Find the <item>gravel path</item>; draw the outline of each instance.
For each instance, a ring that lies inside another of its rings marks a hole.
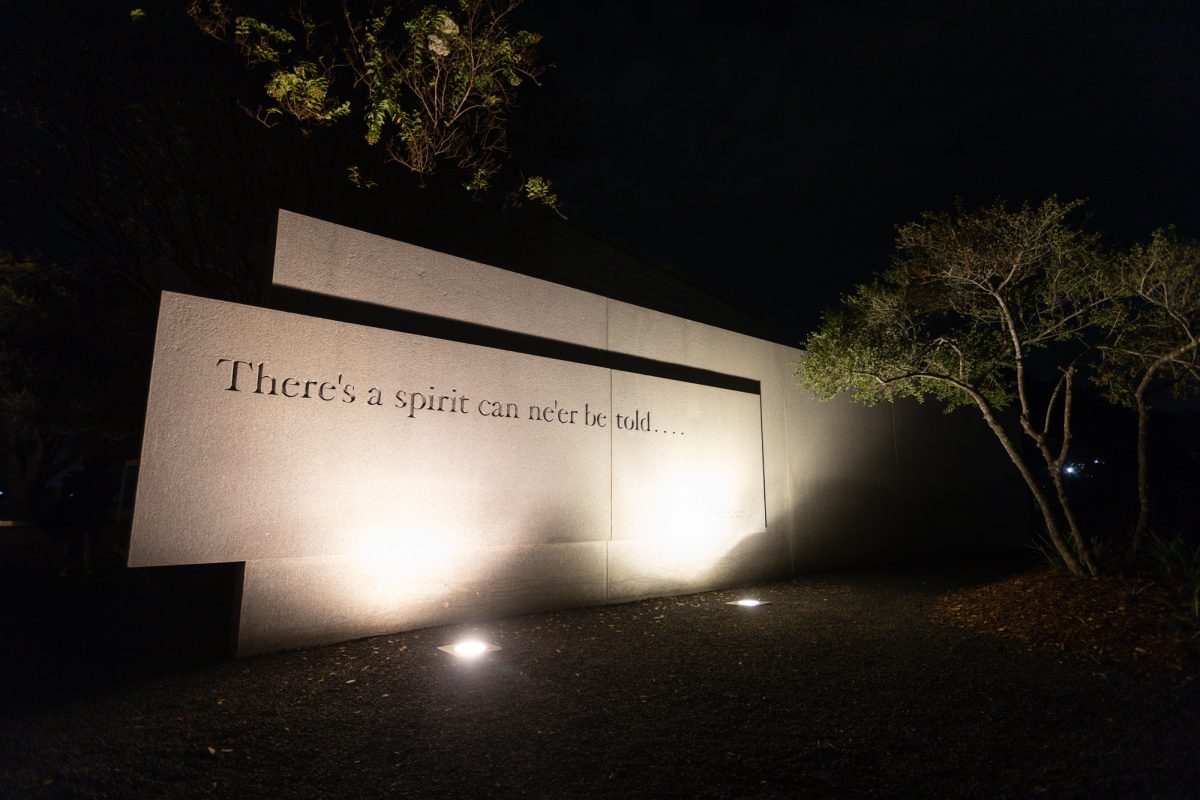
[[[723,604],[742,593],[721,592],[511,618],[472,627],[504,649],[467,664],[435,649],[469,627],[432,629],[243,660],[208,659],[178,646],[190,640],[175,616],[169,642],[153,620],[128,618],[136,591],[113,600],[112,587],[80,589],[71,602],[38,611],[5,595],[6,689],[0,709],[0,796],[152,798],[345,797],[1032,797],[1196,798],[1200,791],[1200,687],[1159,675],[1123,674],[1053,651],[938,623],[929,610],[937,595],[984,574],[946,566],[832,573],[755,587],[752,593],[772,604],[750,610]],[[90,596],[92,602],[67,630],[64,612]],[[146,638],[160,643],[151,657]]]

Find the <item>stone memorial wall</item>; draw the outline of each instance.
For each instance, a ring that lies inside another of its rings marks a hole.
[[[167,293],[161,307],[129,561],[130,566],[243,562],[237,651],[244,654],[525,611],[619,601],[748,583],[884,554],[903,538],[900,522],[921,512],[907,506],[913,485],[945,480],[950,459],[914,459],[906,477],[895,411],[809,401],[794,385],[791,348],[282,211],[274,272],[274,310]],[[996,506],[1013,519],[1020,497],[994,469],[1000,489]],[[918,430],[929,421],[908,409],[901,426]]]

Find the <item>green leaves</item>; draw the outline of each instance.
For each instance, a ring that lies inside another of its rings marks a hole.
[[[980,401],[1001,408],[1018,397],[1017,377],[1031,353],[1053,343],[1081,339],[1090,323],[1088,313],[1103,302],[1103,291],[1093,285],[1089,272],[1101,260],[1096,238],[1071,226],[1066,220],[1081,202],[1061,203],[1052,197],[1036,207],[1006,208],[1001,202],[972,213],[958,207],[950,214],[928,214],[897,229],[895,264],[872,283],[857,288],[805,343],[806,354],[797,371],[804,384],[823,400],[849,390],[858,402],[873,403],[906,395],[921,400],[932,397],[951,408]]]
[[[1103,358],[1094,380],[1113,402],[1132,407],[1154,385],[1167,384],[1178,397],[1200,394],[1200,243],[1180,239],[1172,228],[1155,230],[1147,243],[1136,245],[1115,259],[1108,269],[1096,272],[1095,279],[1113,298],[1113,302],[1093,313],[1092,322],[1113,332],[1112,338],[1101,347]]]
[[[265,87],[267,93],[278,105],[267,110],[268,114],[286,113],[303,122],[328,123],[350,114],[350,101],[339,101],[330,95],[330,80],[317,64],[309,61],[300,61],[290,69],[281,69],[273,72]]]
[[[1155,231],[1148,243],[1114,255],[1101,249],[1098,238],[1070,224],[1069,217],[1081,202],[1061,203],[1052,197],[1039,205],[1010,209],[999,203],[977,211],[930,214],[897,229],[897,255],[893,266],[846,298],[809,338],[796,370],[803,384],[821,400],[849,391],[855,401],[870,404],[899,397],[934,398],[949,408],[975,403],[1013,461],[1037,501],[1056,552],[1074,572],[1097,573],[1094,549],[1083,535],[1061,475],[1071,447],[1072,382],[1080,368],[1094,368],[1093,379],[1113,401],[1138,409],[1138,481],[1139,515],[1126,559],[1131,561],[1148,528],[1149,508],[1147,444],[1148,390],[1166,383],[1178,394],[1200,394],[1200,244],[1179,240],[1173,230]],[[1052,501],[997,418],[994,410],[1015,402],[1021,431],[1038,452],[1056,496]],[[1030,387],[1035,354],[1042,361],[1044,373],[1062,376],[1046,400]]]
[[[950,214],[925,214],[920,221],[899,227],[897,237],[897,265],[932,294],[945,298],[948,312],[984,323],[994,323],[1011,330],[1019,327],[1027,347],[1042,347],[1051,342],[1067,340],[1087,325],[1083,311],[1091,305],[1089,272],[1101,258],[1097,238],[1070,225],[1066,219],[1083,201],[1061,203],[1053,196],[1034,208],[1027,204],[1011,211],[1000,202],[971,214],[958,207]]]
[[[286,50],[295,42],[295,37],[286,30],[273,27],[252,17],[240,16],[236,18],[233,38],[250,64],[267,63],[279,63],[282,53],[279,48]]]
[[[525,180],[523,187],[524,196],[527,200],[544,204],[553,208],[558,208],[558,198],[551,190],[551,183],[544,178],[535,176]]]
[[[248,16],[237,16],[220,0],[193,0],[188,12],[203,32],[236,45],[249,67],[269,66],[263,92],[272,103],[257,110],[256,117],[268,125],[287,117],[303,126],[336,124],[348,118],[360,119],[365,143],[382,148],[386,160],[425,177],[449,164],[470,176],[463,184],[472,192],[485,191],[508,157],[507,118],[515,106],[515,89],[542,73],[533,51],[542,38],[536,32],[509,30],[508,18],[520,0],[460,0],[453,9],[430,5],[401,20],[394,4],[385,0],[345,0],[340,13],[325,19],[314,18],[304,4],[295,3],[286,22],[274,23]],[[543,178],[522,181],[516,192],[524,198],[557,208],[558,199]]]
[[[1080,202],[1060,203],[1052,197],[1035,208],[1027,204],[1012,210],[999,203],[970,213],[957,206],[950,214],[924,214],[920,220],[898,227],[896,263],[871,284],[857,288],[808,340],[798,371],[803,383],[823,400],[848,390],[856,401],[870,404],[903,396],[937,399],[948,409],[975,404],[1035,498],[1055,550],[1073,572],[1096,574],[1091,549],[1082,534],[1061,476],[1071,442],[1072,387],[1079,360],[1103,333],[1093,324],[1094,314],[1112,301],[1107,287],[1093,279],[1096,266],[1106,263],[1096,238],[1072,226],[1067,218]],[[1024,455],[999,420],[996,410],[1016,402],[1021,429],[1038,454],[1056,493],[1053,501],[1042,487]],[[1029,391],[1031,360],[1035,352],[1047,357],[1062,377],[1044,405]]]
[[[842,308],[825,316],[821,328],[808,339],[797,372],[803,384],[824,401],[843,391],[850,391],[855,401],[869,405],[906,396],[922,401],[932,396],[953,408],[973,401],[966,389],[978,384],[1000,404],[1007,400],[978,375],[978,364],[971,359],[975,343],[964,336],[957,344],[953,338],[933,332],[931,320],[922,319],[922,307],[900,272],[890,270],[871,284],[858,287],[854,294],[844,298]]]

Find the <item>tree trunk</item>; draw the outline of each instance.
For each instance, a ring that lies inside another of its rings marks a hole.
[[[1141,544],[1144,539],[1148,527],[1149,507],[1148,445],[1148,426],[1150,410],[1145,398],[1145,391],[1148,385],[1149,373],[1140,384],[1135,395],[1138,420],[1137,427],[1137,485],[1139,508],[1137,520],[1130,545],[1125,554],[1123,561],[1125,569],[1132,569],[1136,564]]]
[[[1144,540],[1149,528],[1148,428],[1150,408],[1146,398],[1146,394],[1159,370],[1174,360],[1194,351],[1200,343],[1193,340],[1176,348],[1153,362],[1143,375],[1135,392],[1135,402],[1138,418],[1137,441],[1137,480],[1139,511],[1131,543],[1124,556],[1123,565],[1127,570],[1135,566],[1141,544]]]
[[[1069,547],[1060,530],[1051,501],[1046,495],[1014,443],[997,419],[989,406],[977,397],[976,402],[989,426],[1018,470],[1037,503],[1053,546],[1067,568],[1072,574],[1079,575],[1085,574],[1084,568]]]
[[[1093,560],[1073,512],[1061,475],[1061,464],[1053,462],[1047,465],[1051,468],[1052,481],[1055,487],[1060,506],[1066,519],[1072,542],[1087,573],[1093,576],[1098,575],[1098,570]]]
[[[35,493],[35,483],[30,472],[15,453],[9,452],[5,460],[5,497],[7,512],[6,518],[13,520],[30,520],[33,515],[33,500]]]
[[[1050,475],[1060,509],[1066,522],[1074,552],[1076,565],[1082,565],[1082,570],[1070,569],[1075,574],[1087,574],[1095,576],[1098,572],[1075,516],[1062,477],[1062,469],[1069,451],[1071,437],[1070,416],[1073,396],[1072,389],[1075,366],[1071,365],[1064,373],[1059,385],[1064,387],[1062,419],[1062,441],[1057,458],[1050,450],[1047,440],[1055,399],[1059,395],[1057,386],[1047,406],[1045,425],[1042,431],[1035,429],[1029,416],[1028,406],[1023,403],[1020,417],[1021,427],[1036,446]],[[1053,512],[1047,504],[1042,513],[1053,516]]]
[[[1073,380],[1076,370],[1073,363],[1064,374],[1064,386],[1062,418],[1062,440],[1058,457],[1053,457],[1046,444],[1044,435],[1038,442],[1048,469],[1078,557],[1089,574],[1094,576],[1099,573],[1073,511],[1065,484],[1062,479],[1062,471],[1068,455],[1071,438],[1071,416],[1073,396]]]

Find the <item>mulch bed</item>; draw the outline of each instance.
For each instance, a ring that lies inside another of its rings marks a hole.
[[[5,678],[0,703],[0,798],[105,798],[567,797],[572,798],[1024,798],[1194,798],[1200,782],[1200,681],[1182,683],[1166,659],[1157,673],[1135,659],[1097,669],[1093,656],[988,631],[987,586],[1012,585],[994,596],[1010,603],[1076,603],[1067,587],[1042,597],[1033,586],[1053,587],[1034,574],[1012,582],[990,570],[949,564],[804,576],[749,589],[772,604],[748,610],[724,604],[741,592],[715,592],[423,630],[241,660],[187,651],[200,627],[137,613],[160,595],[109,583],[62,588],[0,587],[0,662]],[[436,648],[472,630],[504,648],[477,662],[463,663]],[[1081,607],[1083,621],[1102,612]],[[983,631],[957,624],[973,618]]]
[[[936,599],[932,607],[936,617],[971,629],[1009,637],[1080,656],[1100,665],[1115,665],[1139,671],[1173,670],[1182,683],[1194,681],[1200,673],[1200,625],[1190,617],[1191,589],[1183,582],[1161,577],[1079,577],[1045,568],[985,584],[950,592]]]

